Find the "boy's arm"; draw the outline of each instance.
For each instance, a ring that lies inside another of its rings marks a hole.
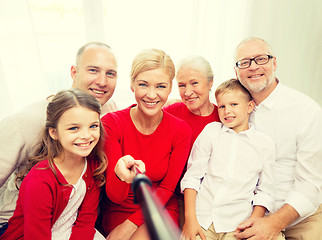
[[[243,230],[244,230],[252,226],[252,223],[254,219],[258,218],[262,218],[267,210],[265,207],[259,205],[255,205],[257,206],[254,206],[253,211],[250,217],[245,221],[239,224],[237,228],[234,232],[236,234],[240,233],[242,231],[240,227],[240,226],[244,226]]]
[[[256,205],[255,207],[254,205],[253,211],[250,217],[248,218],[253,218],[262,217],[264,216],[266,211],[268,210],[263,206]]]
[[[191,239],[195,239],[195,236],[199,235],[200,236],[202,240],[206,239],[204,234],[202,228],[198,222],[196,215],[196,199],[197,191],[193,189],[187,188],[184,191],[184,195],[185,215],[185,222],[183,227],[182,234],[185,238]]]
[[[267,210],[264,206],[256,205],[255,207],[254,205],[253,211],[250,217],[245,221],[239,224],[239,226],[243,226],[252,221],[252,219],[259,218],[263,217],[265,214]],[[240,232],[237,227],[236,233],[237,232]]]
[[[187,163],[187,170],[185,174],[180,183],[181,189],[182,194],[185,188],[190,188],[199,191],[201,181],[204,177],[206,173],[209,166],[209,163],[213,149],[214,131],[212,131],[212,128],[207,125],[197,138],[194,143]]]
[[[212,128],[207,125],[204,129],[199,135],[193,145],[190,156],[188,161],[187,170],[181,182],[181,190],[184,194],[185,216],[185,223],[183,227],[182,235],[184,235],[186,239],[195,239],[196,235],[200,235],[201,239],[206,239],[203,232],[202,228],[197,220],[196,211],[196,199],[197,193],[200,188],[201,181],[205,176],[206,173],[209,166],[210,157],[213,150],[213,141],[215,133]]]

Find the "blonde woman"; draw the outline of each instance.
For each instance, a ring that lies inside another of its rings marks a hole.
[[[162,107],[166,102],[171,91],[175,70],[173,62],[167,54],[160,50],[150,49],[141,52],[133,59],[131,74],[131,89],[135,95],[136,103],[123,110],[105,115],[102,119],[107,135],[105,148],[109,164],[107,172],[106,193],[109,200],[104,201],[102,222],[102,226],[108,239],[149,239],[143,216],[139,206],[133,203],[133,193],[128,183],[117,178],[114,172],[114,167],[117,161],[122,158],[126,161],[134,159],[143,161],[146,169],[146,174],[152,181],[154,193],[161,201],[169,214],[177,224],[179,220],[178,205],[174,191],[186,162],[189,152],[191,137],[191,129],[185,122],[163,111]]]

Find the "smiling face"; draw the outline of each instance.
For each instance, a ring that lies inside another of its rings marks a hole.
[[[85,157],[89,155],[99,140],[100,134],[100,115],[96,112],[80,106],[76,106],[69,109],[63,113],[59,120],[56,128],[49,128],[49,134],[54,140],[58,140],[63,148],[63,153],[60,155],[65,158],[72,159],[76,159]]]
[[[217,95],[216,100],[217,100],[219,117],[222,123],[226,126],[232,129],[237,133],[247,130],[249,127],[248,123],[249,115],[252,111],[254,107],[254,102],[249,100],[245,94],[238,90],[228,90],[230,91],[223,92]]]
[[[172,83],[169,75],[162,68],[155,69],[146,71],[139,73],[131,84],[131,89],[134,93],[137,104],[138,110],[145,115],[151,117],[157,116],[158,114],[162,114],[161,110],[163,106],[166,102],[171,91]]]
[[[104,46],[91,45],[87,47],[80,56],[78,61],[77,66],[72,66],[71,71],[71,75],[73,79],[73,87],[87,92],[94,96],[100,103],[102,106],[110,99],[114,92],[116,86],[117,74],[117,64],[114,56],[110,49]]]
[[[262,91],[270,90],[272,87],[272,83],[275,78],[274,72],[276,69],[276,59],[274,56],[272,60],[271,58],[268,63],[263,65],[257,65],[253,60],[249,67],[244,69],[240,69],[235,65],[235,72],[237,77],[245,88],[252,93],[258,93]],[[271,53],[266,43],[258,39],[254,39],[242,43],[236,50],[236,62],[242,60],[246,59],[250,59],[262,55],[267,55]]]
[[[178,84],[179,92],[183,102],[191,112],[197,115],[202,115],[202,113],[206,111],[210,103],[209,96],[209,92],[212,86],[213,81],[208,81],[207,77],[200,71],[196,69],[189,67],[181,67],[177,73],[176,77]]]

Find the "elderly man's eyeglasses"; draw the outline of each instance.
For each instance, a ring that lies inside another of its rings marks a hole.
[[[258,65],[263,65],[269,62],[270,59],[274,57],[271,55],[262,55],[249,59],[244,59],[237,62],[236,61],[236,66],[241,69],[243,69],[248,68],[251,64],[252,60],[253,61]]]

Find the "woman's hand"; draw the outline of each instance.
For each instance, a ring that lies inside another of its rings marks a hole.
[[[140,160],[135,160],[132,156],[128,155],[126,155],[119,159],[116,165],[114,170],[119,179],[128,183],[131,183],[138,172],[145,173],[145,164]]]

